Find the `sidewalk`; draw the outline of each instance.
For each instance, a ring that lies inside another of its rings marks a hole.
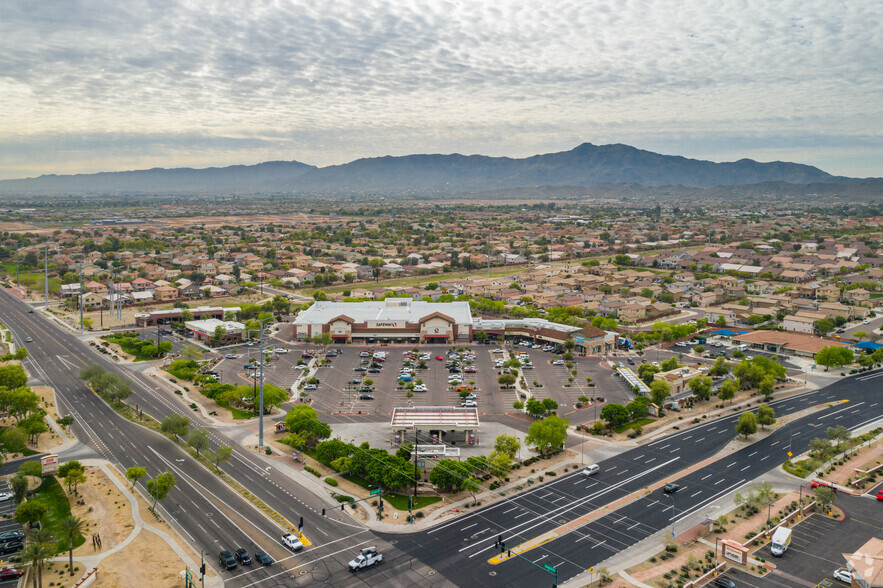
[[[98,466],[114,484],[127,500],[131,509],[133,519],[136,526],[124,541],[112,549],[100,554],[74,557],[76,561],[82,563],[86,571],[98,567],[101,561],[125,548],[134,541],[138,534],[143,530],[153,533],[163,539],[176,554],[192,570],[199,570],[199,565],[190,556],[175,540],[164,531],[145,522],[141,516],[139,504],[135,497],[129,490],[128,486],[123,484],[114,473],[110,471],[110,467],[105,460],[84,460],[83,464],[89,466]],[[220,577],[206,578],[206,586],[213,588],[221,588],[223,583]],[[68,562],[68,556],[53,557],[49,560],[64,563]]]

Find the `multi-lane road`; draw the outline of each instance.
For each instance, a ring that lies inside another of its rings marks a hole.
[[[180,483],[163,504],[163,516],[197,549],[206,549],[208,563],[214,564],[219,548],[260,547],[280,562],[274,566],[219,573],[229,586],[356,585],[438,585],[479,586],[524,585],[549,581],[544,572],[516,558],[493,566],[487,561],[495,554],[494,541],[501,534],[510,547],[530,540],[699,463],[708,463],[677,480],[682,489],[672,496],[656,490],[523,554],[527,559],[556,567],[562,582],[664,529],[683,530],[684,520],[781,463],[789,449],[797,455],[829,426],[841,425],[854,429],[881,419],[883,404],[875,398],[883,372],[873,372],[843,380],[825,388],[772,403],[779,417],[821,404],[822,408],[727,456],[711,460],[735,436],[734,427],[738,414],[700,424],[602,461],[600,474],[587,478],[576,472],[427,530],[408,534],[376,534],[334,509],[324,518],[318,512],[330,499],[311,493],[276,461],[241,448],[242,431],[235,427],[209,428],[213,442],[234,445],[234,458],[222,468],[289,521],[305,517],[304,531],[314,545],[294,556],[279,546],[280,528],[164,437],[121,418],[76,378],[81,367],[96,362],[134,381],[131,402],[158,419],[175,412],[199,419],[179,398],[162,390],[140,373],[109,362],[85,346],[75,335],[35,314],[28,314],[28,306],[5,292],[0,320],[13,331],[19,343],[31,335],[30,356],[25,363],[35,380],[54,386],[61,413],[74,415],[77,436],[99,455],[120,466],[144,465],[152,476],[169,469]],[[377,544],[384,553],[384,565],[355,576],[345,570],[345,562],[362,546]]]

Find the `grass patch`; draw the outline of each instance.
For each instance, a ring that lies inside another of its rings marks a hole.
[[[642,427],[648,424],[655,422],[655,419],[639,419],[639,420],[628,423],[615,428],[613,429],[617,433],[621,433],[627,430],[636,428],[637,427]]]
[[[116,333],[101,337],[101,339],[113,343],[118,344],[125,353],[135,356],[136,361],[143,361],[152,360],[157,358],[157,348],[151,340],[141,341],[136,333]]]
[[[382,498],[393,507],[399,510],[406,511],[408,510],[409,500],[410,496],[405,496],[397,494],[384,494]],[[417,510],[438,502],[442,500],[442,498],[437,496],[418,496],[415,502],[414,510]]]
[[[21,452],[24,457],[26,457],[36,455],[43,453],[43,452],[38,451],[25,447]]]
[[[792,474],[801,478],[806,478],[815,469],[808,459],[794,462],[787,460],[783,463],[783,469]]]
[[[360,477],[349,474],[343,474],[342,477],[347,480],[367,490],[376,490],[377,486]]]
[[[45,477],[31,499],[46,506],[47,512],[42,520],[43,528],[48,530],[58,541],[56,554],[66,552],[68,548],[68,539],[61,527],[62,521],[71,515],[70,505],[61,485],[54,476]],[[74,549],[86,542],[81,534],[74,538]]]
[[[22,285],[42,293],[44,289],[44,274],[41,267],[41,271],[29,272],[25,272],[23,264],[20,267],[19,280]],[[16,273],[16,264],[12,262],[4,264],[8,280],[9,279],[14,285]],[[49,289],[52,293],[60,291],[61,279],[56,277],[49,277]]]

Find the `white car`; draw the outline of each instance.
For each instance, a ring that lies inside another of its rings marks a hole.
[[[14,496],[15,495],[11,492],[4,492],[0,493],[0,502],[11,500]]]
[[[505,351],[501,348],[495,348],[490,352],[495,353],[502,353]]]
[[[845,568],[837,568],[833,573],[834,578],[841,581],[846,583],[851,584],[852,578],[851,573]]]
[[[552,361],[552,365],[563,365],[565,364],[564,360],[560,359],[555,359],[557,360]]]
[[[303,544],[297,536],[291,534],[287,534],[282,536],[281,541],[284,546],[294,551],[299,551],[303,549]]]
[[[477,402],[474,400],[465,400],[461,402],[461,406],[464,407],[477,407]]]
[[[235,354],[231,353],[224,354],[226,359],[236,359],[237,356]]]
[[[414,392],[426,392],[428,391],[427,386],[423,384],[418,384],[420,385],[416,385],[413,389]]]
[[[283,348],[275,348],[273,351],[277,354],[287,354],[289,351],[287,349]]]
[[[300,370],[307,369],[307,364],[297,364],[295,367],[295,368]]]

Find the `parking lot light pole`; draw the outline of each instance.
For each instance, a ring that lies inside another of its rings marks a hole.
[[[674,494],[667,494],[672,502],[672,518],[671,535],[673,539],[675,537],[674,528],[674,521],[676,514],[676,510]]]

